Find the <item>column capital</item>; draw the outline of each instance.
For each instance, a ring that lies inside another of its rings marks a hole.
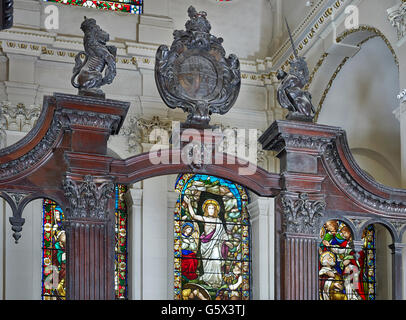
[[[126,201],[129,206],[138,205],[140,205],[142,200],[142,198],[143,190],[138,188],[129,188],[126,193],[125,196]]]
[[[274,199],[263,197],[259,197],[255,199],[254,199],[247,205],[247,209],[248,209],[250,215],[251,221],[256,218],[260,216],[269,216],[270,214],[269,206],[270,206],[272,200]]]
[[[69,206],[66,213],[67,220],[76,219],[88,219],[105,221],[110,219],[110,212],[108,202],[114,197],[115,185],[112,178],[100,177],[95,177],[91,175],[87,175],[83,177],[71,176],[67,176],[63,182],[64,192],[66,197],[69,202]]]
[[[406,246],[406,244],[402,243],[393,243],[388,246],[391,249],[392,253],[393,254],[398,253],[402,253],[402,251]]]
[[[326,204],[324,197],[324,195],[320,194],[295,193],[287,192],[282,192],[280,196],[279,203],[282,215],[282,232],[289,234],[298,234],[303,235],[305,234],[314,236],[318,236],[321,225],[321,218],[323,217]]]

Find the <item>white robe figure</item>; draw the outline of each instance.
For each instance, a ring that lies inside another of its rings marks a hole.
[[[203,222],[204,224],[204,231],[200,237],[200,250],[204,273],[200,278],[202,280],[207,284],[214,288],[219,288],[222,284],[222,272],[221,268],[224,262],[222,259],[222,248],[223,244],[228,238],[226,231],[221,221],[218,217],[220,207],[217,201],[212,199],[209,199],[204,202],[202,208],[203,208],[204,216],[196,215],[189,198],[185,195],[184,200],[188,205],[190,215],[193,220]]]
[[[215,228],[212,232],[207,235],[203,233],[200,238],[201,244],[200,250],[201,254],[204,274],[199,278],[214,288],[219,288],[222,284],[222,272],[221,268],[224,262],[221,252],[223,243],[227,240],[227,235],[223,226],[220,219],[217,218]]]

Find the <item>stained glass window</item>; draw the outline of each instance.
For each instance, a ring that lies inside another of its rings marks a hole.
[[[64,300],[66,288],[65,280],[66,260],[65,245],[66,239],[63,224],[64,218],[64,214],[61,208],[54,201],[47,199],[43,199],[43,236],[42,279],[42,300]],[[128,188],[123,185],[116,185],[115,194],[115,215],[116,219],[115,228],[116,233],[115,262],[115,285],[116,299],[126,299],[128,291],[127,278],[128,271],[127,262],[127,228],[128,216],[124,196]]]
[[[376,272],[375,231],[373,225],[368,226],[364,231],[362,237],[364,242],[362,251],[357,254],[353,251],[352,234],[350,228],[343,222],[336,220],[332,220],[325,223],[320,233],[321,241],[319,249],[319,295],[321,300],[375,300],[376,294],[376,283],[375,276]]]
[[[124,196],[127,190],[127,187],[123,185],[116,185],[116,195],[115,199],[116,203],[116,212],[115,219],[116,217],[115,230],[116,241],[115,252],[115,283],[116,299],[126,299],[128,290],[127,279],[128,268],[127,265],[127,234],[128,216],[126,204],[124,198]]]
[[[52,2],[69,5],[76,6],[101,9],[105,10],[114,11],[124,12],[132,14],[143,14],[143,0],[111,0],[107,1],[101,0],[44,0],[42,1]]]
[[[212,176],[197,174],[183,174],[178,177],[176,184],[176,190],[179,194],[174,215],[174,293],[175,299],[182,300],[194,299],[207,300],[249,300],[251,295],[250,287],[251,279],[250,234],[249,214],[247,210],[248,198],[247,192],[243,187],[224,179]]]
[[[66,268],[66,259],[65,246],[66,240],[64,228],[63,226],[64,214],[60,206],[51,200],[45,199],[43,201],[43,217],[42,258],[42,298],[45,300],[64,300],[66,288],[65,280]]]

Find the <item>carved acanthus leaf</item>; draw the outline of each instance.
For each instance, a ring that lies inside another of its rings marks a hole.
[[[285,232],[307,234],[317,234],[320,220],[323,214],[326,204],[324,200],[310,200],[309,195],[305,193],[299,194],[297,199],[293,198],[289,195],[283,195],[281,199],[281,204],[283,212],[283,226]]]
[[[66,178],[63,184],[65,196],[69,201],[70,206],[66,216],[69,218],[91,218],[100,220],[104,220],[108,219],[108,202],[114,195],[115,186],[113,182],[107,181],[103,183],[97,184],[94,180],[93,176],[87,174],[81,182],[76,182],[70,178]]]

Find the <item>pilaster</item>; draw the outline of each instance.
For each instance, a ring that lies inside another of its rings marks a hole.
[[[328,127],[297,121],[282,121],[274,122],[259,139],[264,149],[274,151],[280,160],[280,171],[282,179],[282,190],[275,200],[275,252],[277,252],[275,264],[275,272],[278,276],[275,287],[275,298],[285,300],[318,300],[318,238],[326,206],[325,197],[322,191],[322,183],[326,177],[319,171],[319,158],[334,135]]]
[[[401,167],[401,187],[406,188],[406,90],[404,90],[397,96],[400,102],[400,106],[393,112],[396,117],[400,123],[400,137]]]
[[[389,246],[392,252],[392,300],[402,300],[403,298],[403,256],[402,252],[406,245],[402,243],[394,243]]]

